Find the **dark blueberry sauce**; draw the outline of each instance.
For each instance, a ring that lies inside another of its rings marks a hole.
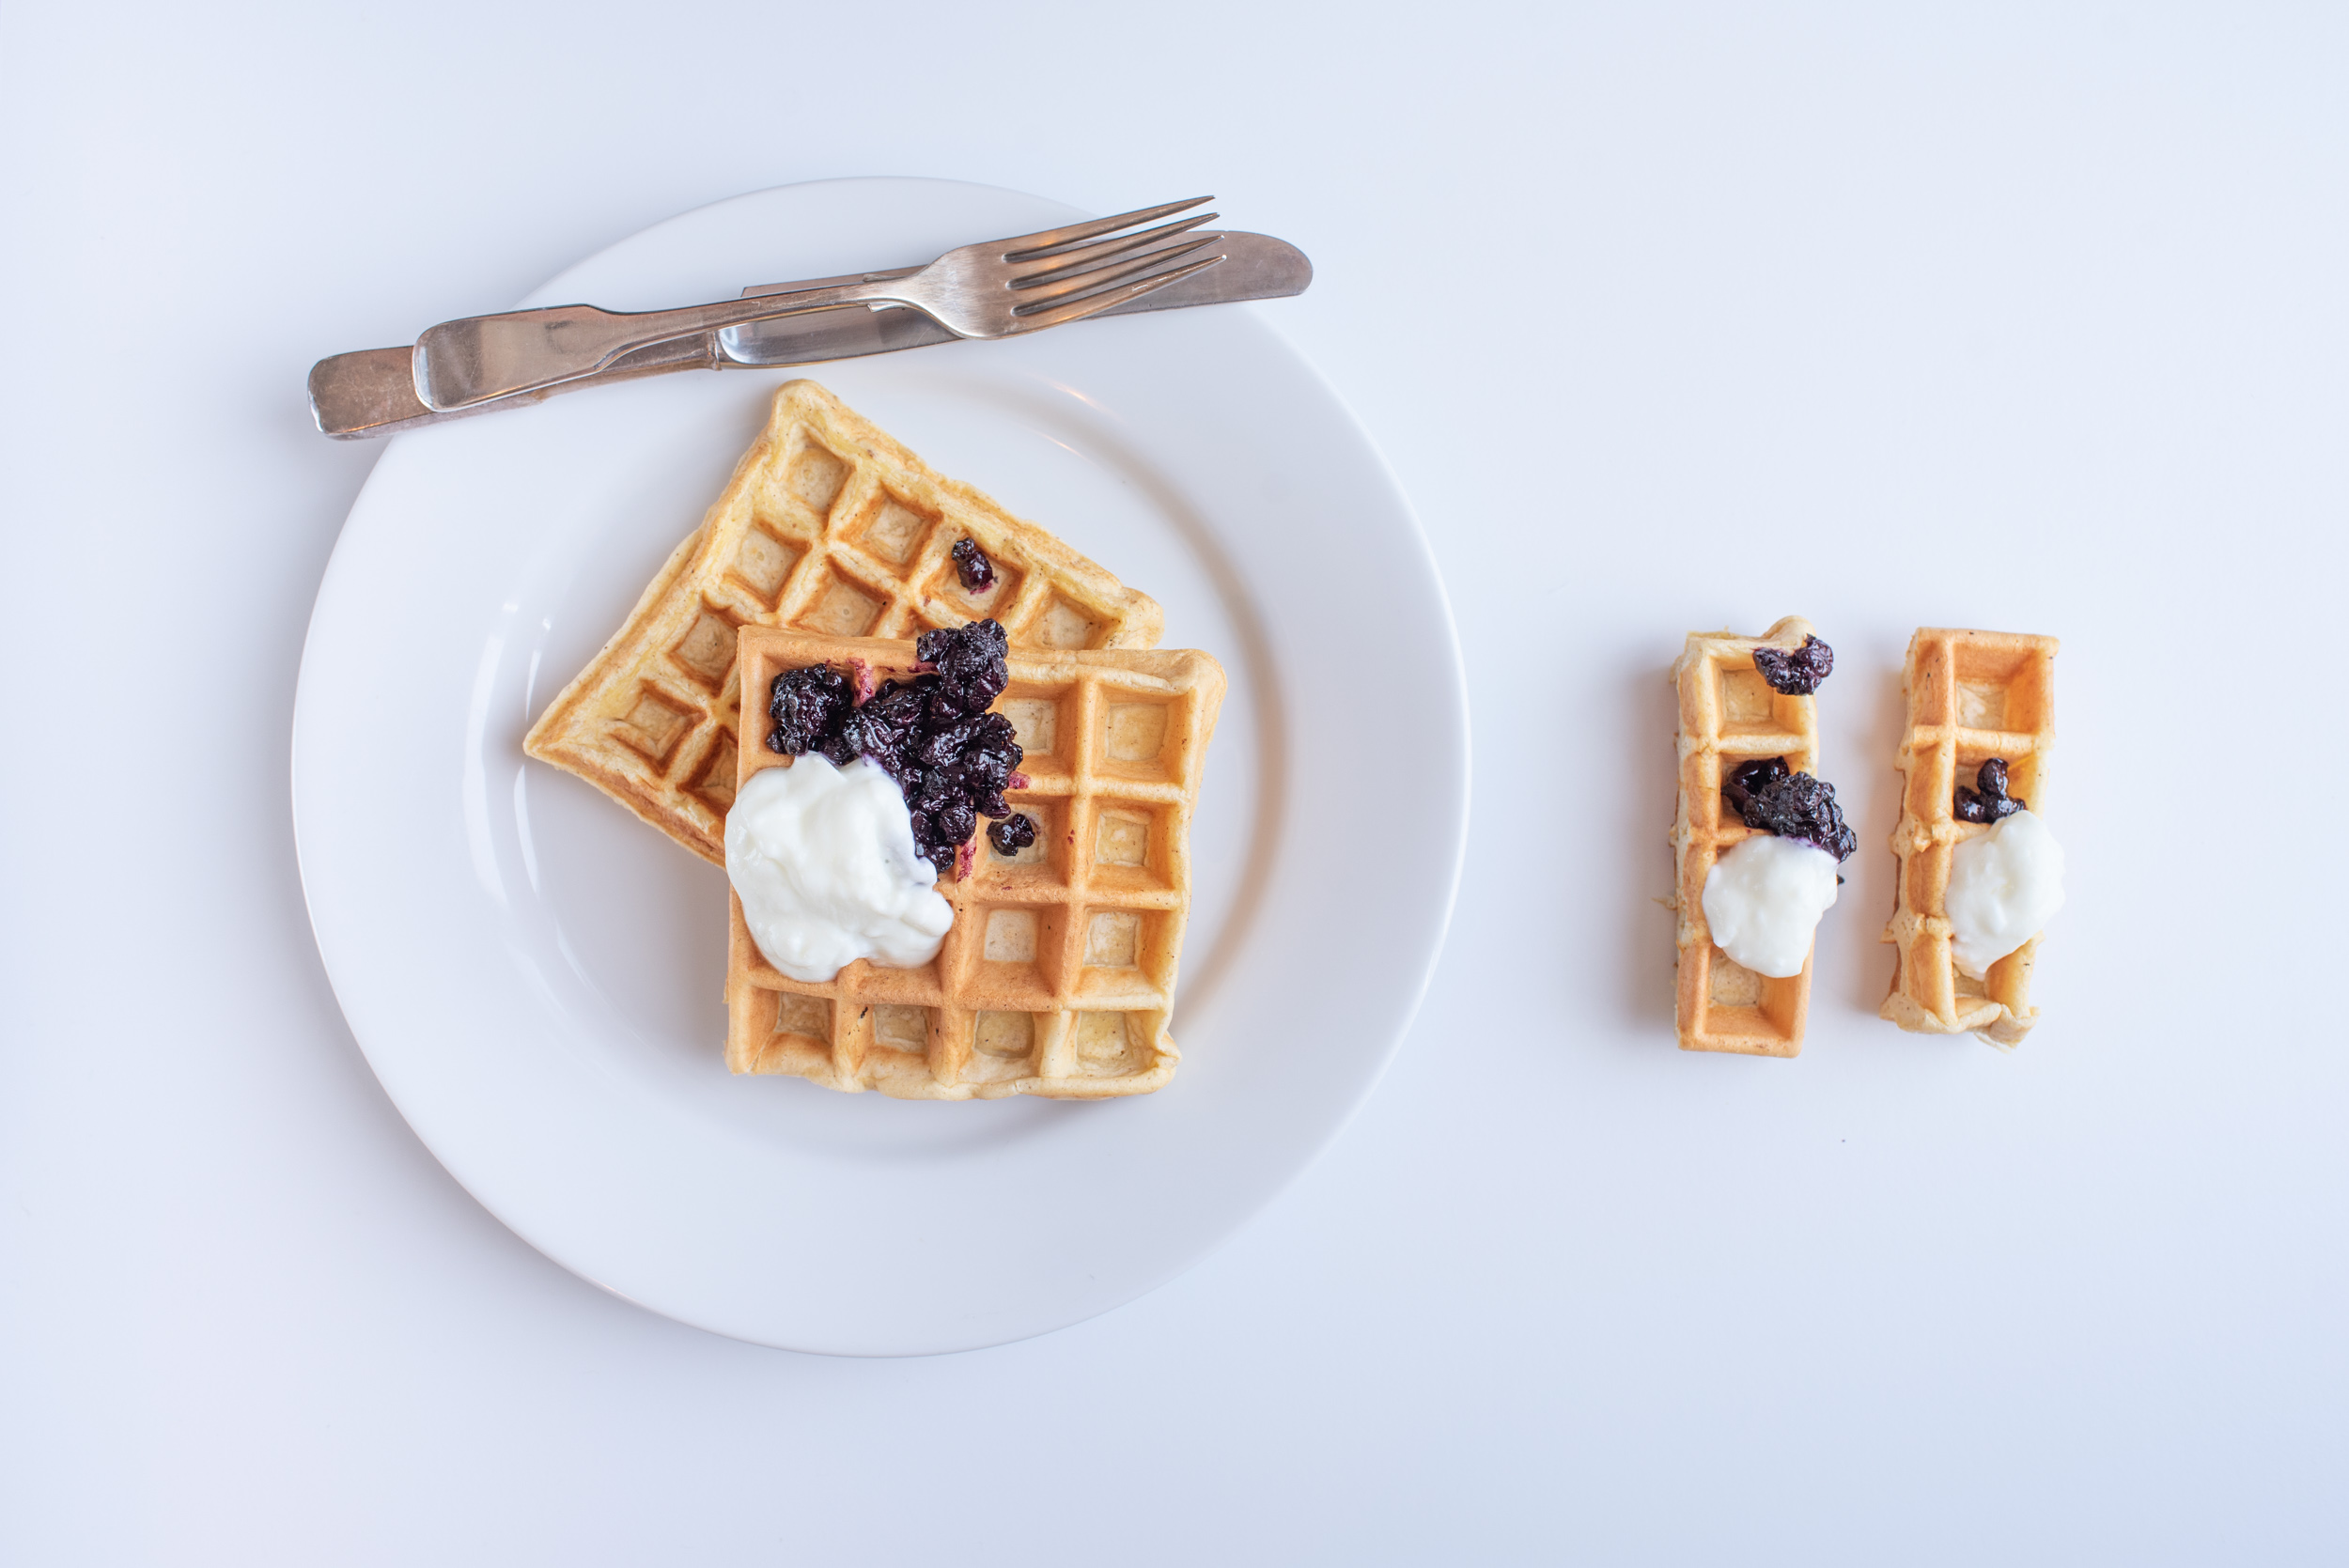
[[[1723,795],[1748,828],[1807,843],[1831,854],[1840,862],[1857,851],[1857,835],[1846,823],[1831,785],[1807,773],[1789,770],[1782,757],[1750,760],[1734,770],[1723,783]]]
[[[1992,823],[2029,808],[2026,801],[2008,794],[2008,764],[2003,758],[1993,757],[1985,760],[1978,770],[1975,789],[1958,785],[1955,791],[1953,815],[1956,820],[1970,823]]]
[[[988,831],[988,838],[997,852],[1006,857],[1012,856],[1033,845],[1036,837],[1036,827],[1033,818],[1023,812],[991,823]]]
[[[862,703],[841,674],[822,665],[783,672],[771,683],[769,710],[774,723],[765,741],[771,750],[789,755],[817,753],[839,767],[864,756],[897,783],[910,812],[917,851],[942,874],[954,872],[982,816],[1001,818],[1011,815],[1002,792],[1015,776],[1023,753],[1007,718],[986,711],[1007,686],[1007,637],[992,619],[957,629],[925,633],[915,651],[926,671],[909,681],[886,680]]]
[[[966,536],[954,544],[951,552],[960,583],[966,592],[977,594],[990,589],[996,580],[992,564],[973,540]]]
[[[1766,645],[1755,648],[1754,665],[1773,690],[1787,695],[1811,695],[1833,670],[1833,649],[1814,635],[1808,636],[1800,648],[1793,651]]]

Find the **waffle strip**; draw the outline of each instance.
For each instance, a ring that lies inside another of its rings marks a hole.
[[[1884,939],[1898,948],[1898,965],[1881,1016],[1910,1032],[1942,1033],[1968,1031],[2000,1048],[2017,1045],[2037,1019],[2028,995],[2039,936],[1992,967],[1983,982],[1965,975],[1953,962],[1945,902],[1954,846],[1990,827],[1954,819],[1954,790],[1993,755],[2009,761],[2009,791],[2044,815],[2053,729],[2052,661],[2060,644],[2050,637],[1923,628],[1911,638],[1904,676],[1907,723],[1895,763],[1903,776],[1903,812],[1890,842],[1899,863],[1895,912]]]
[[[1006,792],[1012,805],[1037,820],[1036,844],[1005,859],[979,833],[970,877],[940,881],[956,915],[937,960],[917,970],[853,963],[830,983],[798,983],[770,967],[751,939],[739,898],[730,894],[727,1063],[732,1072],[794,1074],[833,1089],[936,1099],[994,1098],[1018,1094],[1084,1099],[1149,1093],[1170,1080],[1180,1057],[1167,1030],[1191,888],[1187,832],[1225,681],[1215,660],[1197,651],[1011,649],[1008,688],[994,708],[1011,720],[1025,750],[1026,788]],[[820,636],[749,628],[739,635],[744,689],[761,694],[783,670],[863,660],[879,678],[911,673],[911,642]],[[792,762],[755,740],[740,749],[739,779]]]
[[[1756,646],[1800,647],[1814,629],[1800,617],[1785,617],[1758,638],[1691,632],[1671,673],[1678,698],[1678,800],[1672,833],[1676,912],[1676,1028],[1681,1049],[1788,1057],[1799,1052],[1807,1017],[1812,971],[1809,955],[1799,974],[1782,979],[1762,976],[1737,964],[1713,942],[1701,902],[1705,883],[1720,854],[1755,832],[1723,809],[1723,775],[1752,758],[1784,757],[1789,769],[1819,775],[1815,697],[1783,695],[1768,686],[1753,663]]]
[[[524,740],[526,753],[586,779],[648,823],[705,858],[723,864],[723,823],[736,786],[739,690],[734,662],[739,628],[786,626],[822,634],[903,637],[993,616],[1015,644],[1062,649],[1150,648],[1160,635],[1160,607],[1036,525],[1018,519],[975,489],[945,477],[812,380],[797,380],[778,389],[768,423],[698,529],[675,551],[612,640],[548,707]],[[995,567],[996,582],[978,596],[963,590],[948,552],[965,536],[974,540]]]

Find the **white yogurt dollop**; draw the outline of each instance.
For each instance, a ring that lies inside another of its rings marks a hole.
[[[726,868],[755,944],[775,968],[795,981],[824,983],[859,957],[890,967],[914,968],[934,958],[953,920],[952,907],[935,888],[937,870],[915,852],[910,818],[898,785],[872,763],[860,758],[843,768],[812,753],[786,767],[762,769],[746,783],[729,811],[725,831]]]
[[[1721,855],[1707,877],[1701,902],[1714,941],[1738,964],[1764,976],[1785,978],[1801,972],[1819,919],[1837,898],[1837,860],[1828,852],[1796,840],[1757,831]]]
[[[1952,957],[1963,973],[1981,980],[1992,965],[2014,952],[2040,931],[2062,903],[2063,853],[2042,818],[2023,810],[1999,820],[1988,831],[1955,846],[1944,906],[1952,929]]]

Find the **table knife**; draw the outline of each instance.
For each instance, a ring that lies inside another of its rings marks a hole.
[[[764,368],[811,364],[963,340],[911,308],[852,306],[754,323],[650,346],[623,356],[596,376],[452,411],[436,411],[424,405],[413,385],[413,348],[405,346],[338,354],[318,362],[309,375],[309,399],[318,429],[334,439],[367,439],[542,400],[557,393],[685,369]],[[1221,241],[1223,263],[1098,315],[1104,317],[1295,295],[1303,292],[1312,280],[1312,264],[1299,249],[1272,237],[1237,231],[1205,236]],[[747,287],[744,298],[903,275],[919,269],[905,269]]]

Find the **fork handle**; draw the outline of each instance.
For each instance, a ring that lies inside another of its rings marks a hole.
[[[433,326],[417,339],[412,369],[417,396],[432,411],[447,412],[596,375],[622,355],[651,345],[739,325],[854,303],[898,300],[889,281],[863,282],[653,312],[621,313],[586,305],[565,305],[458,319]]]

